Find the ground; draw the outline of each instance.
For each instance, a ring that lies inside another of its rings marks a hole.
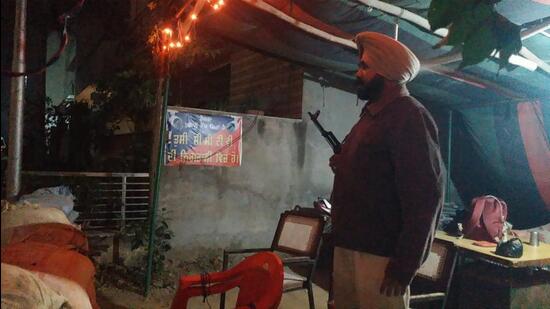
[[[97,298],[99,306],[103,309],[143,309],[158,308],[160,309],[169,308],[172,299],[175,294],[175,289],[169,288],[153,288],[149,296],[145,297],[133,291],[125,290],[109,285],[105,285],[97,289]],[[308,308],[308,303],[306,290],[302,290],[283,294],[279,309],[299,309]],[[192,309],[213,308],[219,308],[219,296],[215,295],[207,298],[208,303],[202,303],[202,297],[192,298],[188,304],[188,308]],[[328,297],[328,293],[315,285],[314,287],[315,304],[317,308],[326,308],[326,304]],[[228,308],[232,308],[229,304],[234,304],[236,299],[237,290],[232,290],[227,296],[226,304]]]
[[[182,274],[195,274],[205,270],[211,270],[219,268],[218,261],[214,259],[199,259],[208,263],[200,263],[194,262],[180,263],[155,274],[151,291],[147,297],[143,296],[143,269],[133,269],[122,265],[110,263],[97,265],[96,286],[97,301],[101,309],[148,309],[152,308],[159,309],[169,308],[176,291],[178,278]],[[306,289],[283,294],[279,309],[300,309],[309,307]],[[203,303],[202,297],[196,297],[189,300],[188,308],[192,309],[213,308],[219,308],[219,295],[207,297],[207,303]],[[314,284],[314,295],[317,308],[326,308],[328,293],[318,286]],[[226,297],[227,308],[232,308],[231,304],[235,304],[238,290],[231,290]],[[316,282],[323,283],[323,278],[326,282],[326,274],[321,270],[316,277]]]

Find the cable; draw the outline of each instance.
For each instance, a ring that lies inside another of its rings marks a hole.
[[[58,22],[61,23],[66,22],[66,19],[71,18],[72,18],[80,11],[84,4],[85,0],[79,0],[77,4],[74,6],[68,11],[64,13],[58,17]]]
[[[8,76],[12,78],[17,77],[29,75],[39,74],[43,72],[50,66],[58,60],[65,49],[69,42],[69,37],[67,29],[68,19],[74,17],[75,14],[79,12],[83,5],[86,0],[79,0],[77,4],[68,11],[62,14],[58,18],[58,22],[63,25],[62,36],[59,47],[55,54],[48,60],[44,66],[39,68],[22,72],[14,72],[10,70],[2,70],[2,75]]]

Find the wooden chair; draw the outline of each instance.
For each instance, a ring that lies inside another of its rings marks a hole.
[[[457,250],[453,243],[447,242],[436,238],[433,243],[431,251],[427,259],[418,272],[411,285],[412,292],[410,302],[411,307],[416,304],[437,301],[442,301],[441,309],[445,307],[457,259]],[[417,292],[422,290],[422,294]]]
[[[307,290],[310,309],[315,309],[312,285],[312,278],[314,274],[317,263],[322,235],[327,218],[316,210],[309,208],[302,208],[297,206],[292,210],[286,211],[281,214],[273,241],[270,248],[260,248],[233,250],[224,250],[223,257],[223,270],[227,269],[230,255],[241,254],[263,251],[270,251],[283,254],[282,260],[284,266],[299,266],[307,268],[304,276],[296,274],[285,269],[283,288],[283,292],[288,292],[303,289]],[[220,309],[225,309],[225,294],[221,294]]]

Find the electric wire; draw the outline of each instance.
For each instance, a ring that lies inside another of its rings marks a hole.
[[[23,76],[39,74],[44,72],[50,66],[58,60],[64,51],[69,42],[69,37],[67,28],[68,24],[68,20],[78,13],[84,4],[85,0],[79,0],[78,3],[69,10],[58,17],[58,22],[63,25],[62,36],[58,49],[48,60],[45,65],[37,69],[27,70],[23,72],[16,72],[9,70],[2,70],[2,75],[8,76],[12,78]]]

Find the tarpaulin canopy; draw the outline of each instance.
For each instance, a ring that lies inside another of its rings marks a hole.
[[[451,177],[463,203],[467,205],[473,197],[485,194],[501,196],[510,206],[510,221],[519,228],[550,222],[550,205],[543,198],[541,182],[547,181],[537,162],[547,162],[550,152],[526,150],[525,136],[535,136],[548,144],[550,116],[550,72],[548,62],[550,54],[550,39],[545,31],[550,23],[550,5],[530,0],[504,0],[496,4],[497,11],[522,28],[523,46],[537,59],[539,67],[533,72],[519,66],[512,71],[500,70],[494,58],[456,72],[460,58],[445,64],[426,66],[409,87],[411,93],[422,101],[436,117],[440,128],[444,154],[447,159],[449,128],[452,134],[450,164]],[[220,12],[200,22],[201,30],[212,32],[240,45],[303,65],[306,69],[326,71],[330,83],[332,77],[344,78],[352,86],[357,60],[357,52],[353,45],[344,43],[359,32],[367,30],[379,32],[394,36],[398,22],[398,39],[416,53],[423,64],[430,63],[453,51],[448,47],[432,49],[441,38],[425,27],[405,17],[403,9],[416,18],[425,20],[430,0],[409,1],[295,0],[254,0],[233,1]],[[530,117],[526,126],[525,118],[521,127],[544,131],[527,134],[520,130],[518,115],[520,104],[537,104],[541,117]],[[393,5],[399,13],[384,9],[387,4]],[[452,109],[454,117],[451,126],[449,113]],[[303,30],[308,27],[316,30]]]

